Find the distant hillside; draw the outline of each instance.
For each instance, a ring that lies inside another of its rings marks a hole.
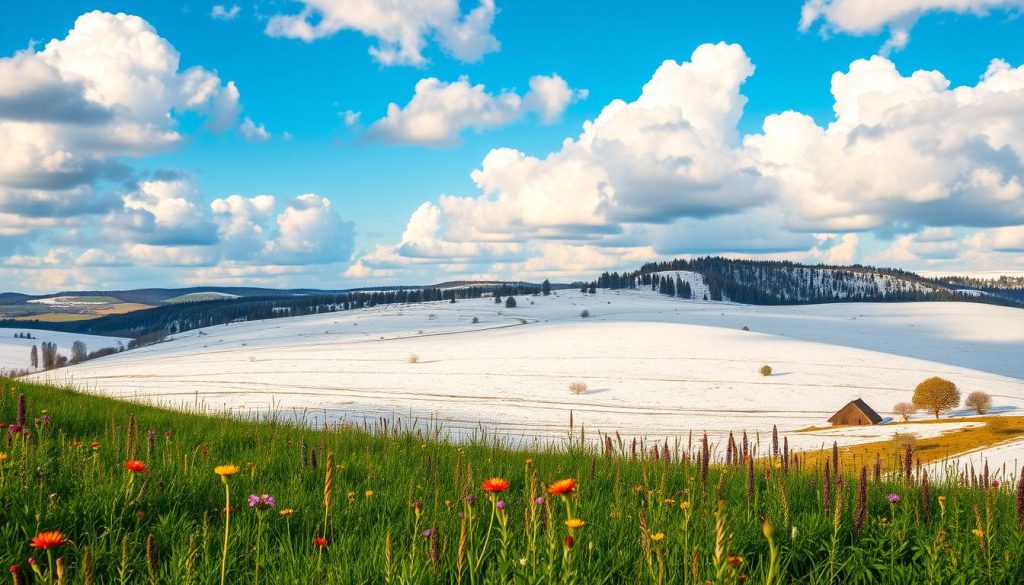
[[[928,279],[908,271],[857,265],[850,266],[806,265],[784,261],[764,261],[738,260],[716,257],[706,257],[688,260],[682,259],[643,265],[639,270],[625,273],[603,273],[594,284],[600,288],[649,288],[667,295],[698,300],[727,301],[759,305],[802,304],[848,302],[966,301],[1016,306],[1024,306],[1024,298],[1010,294],[996,294],[986,289],[966,288],[955,283]]]
[[[0,328],[30,328],[88,334],[127,337],[140,340],[144,343],[157,340],[168,334],[227,323],[341,311],[383,304],[434,301],[456,302],[460,299],[477,298],[489,293],[500,296],[532,294],[540,291],[539,284],[492,282],[484,284],[447,287],[410,287],[382,290],[369,289],[340,292],[328,292],[273,291],[269,289],[258,289],[268,294],[233,297],[227,296],[227,291],[237,292],[243,289],[217,289],[221,294],[206,300],[200,298],[215,289],[199,288],[187,294],[169,298],[186,298],[184,302],[167,302],[160,306],[132,312],[70,322],[58,322],[35,320],[0,320]],[[189,300],[189,295],[197,295],[193,300]],[[124,297],[124,290],[116,293]]]

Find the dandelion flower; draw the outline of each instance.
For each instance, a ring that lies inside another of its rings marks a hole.
[[[369,498],[373,496],[375,492],[372,490],[366,490],[364,494],[365,498]]]
[[[125,469],[133,473],[144,473],[149,470],[146,465],[142,461],[134,460],[128,460],[124,465]]]
[[[681,509],[685,511],[690,509],[691,508],[691,504],[688,500],[686,501],[680,502],[679,506],[680,506]]]
[[[976,529],[972,529],[971,533],[975,536],[979,538],[985,537],[984,536],[984,532],[983,530],[979,528],[974,528]]]
[[[223,478],[229,477],[239,472],[239,468],[234,465],[221,465],[214,468],[214,472]]]
[[[571,518],[565,521],[566,526],[571,529],[578,529],[582,527],[585,523],[584,519],[576,518]]]
[[[577,482],[571,478],[567,478],[555,482],[550,485],[547,492],[551,495],[567,495],[572,493],[577,487]]]
[[[652,541],[657,542],[664,540],[665,536],[666,535],[662,532],[656,532],[658,533],[651,534],[650,537]]]
[[[294,513],[294,509],[290,508],[286,508],[279,511],[280,516],[285,517],[291,517]]]
[[[508,489],[510,484],[509,481],[502,478],[494,477],[483,480],[481,487],[486,492],[497,493],[502,492]]]
[[[58,531],[46,531],[41,532],[31,539],[30,546],[33,548],[46,550],[60,546],[66,542],[66,538],[64,534]]]

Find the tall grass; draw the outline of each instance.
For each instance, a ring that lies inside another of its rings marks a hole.
[[[20,395],[25,394],[26,428],[1,431],[0,504],[0,564],[17,566],[24,583],[59,582],[55,559],[51,571],[44,550],[30,548],[30,539],[44,531],[61,531],[69,541],[46,551],[60,559],[59,583],[220,583],[223,560],[226,583],[572,583],[1017,583],[1024,571],[1024,487],[918,479],[918,474],[830,473],[828,485],[817,463],[793,464],[785,447],[776,457],[737,456],[731,465],[708,463],[706,441],[693,441],[694,453],[654,449],[649,456],[620,448],[595,452],[575,444],[545,450],[513,451],[483,441],[455,445],[399,430],[373,434],[350,428],[303,429],[275,420],[253,422],[182,413],[8,380],[0,380],[0,423],[15,423]],[[235,465],[241,470],[225,477],[213,472],[220,465]],[[134,452],[146,471],[125,469]]]

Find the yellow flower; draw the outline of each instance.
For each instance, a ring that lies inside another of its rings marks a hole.
[[[369,498],[373,496],[375,492],[372,490],[366,490],[364,495],[365,495],[366,498]]]
[[[690,509],[692,504],[688,501],[684,501],[680,503],[680,508],[685,511]]]
[[[293,515],[294,514],[294,510],[290,508],[286,508],[281,510],[280,510],[279,514],[284,517],[289,517]]]
[[[782,465],[781,461],[775,461],[773,465],[775,467],[773,468],[779,469],[783,466]]]
[[[640,494],[644,489],[644,487],[640,485],[638,485],[633,488],[633,492],[636,494]]]
[[[2,462],[8,459],[8,455],[4,454],[5,453],[0,453],[0,462]]]
[[[214,468],[215,473],[223,478],[229,477],[239,472],[239,468],[234,465],[221,465]]]
[[[652,541],[657,542],[664,540],[665,536],[663,532],[656,532],[658,533],[651,534],[650,537]]]
[[[976,528],[971,531],[971,533],[976,537],[980,538],[984,537],[984,532],[981,528]]]
[[[571,529],[576,529],[580,528],[585,524],[584,520],[577,518],[571,518],[565,522],[566,526]]]
[[[665,506],[669,506],[670,507],[675,505],[675,500],[670,498],[666,498],[663,502]]]

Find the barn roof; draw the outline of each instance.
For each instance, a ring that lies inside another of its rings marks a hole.
[[[882,417],[869,406],[860,398],[858,398],[848,403],[840,409],[830,418],[828,422],[835,422],[835,420],[841,412],[851,406],[859,410],[872,424],[876,424],[882,421]]]

